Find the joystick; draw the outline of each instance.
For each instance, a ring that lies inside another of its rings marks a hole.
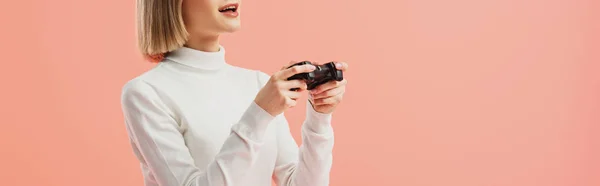
[[[311,90],[322,84],[335,80],[336,81],[343,81],[343,75],[342,71],[337,69],[335,66],[335,62],[330,62],[320,65],[314,64],[309,61],[303,61],[294,64],[287,68],[290,68],[294,66],[301,65],[309,64],[313,65],[317,68],[311,72],[303,73],[296,74],[288,78],[288,80],[294,80],[296,79],[305,80],[307,84],[307,90]],[[291,90],[298,90],[296,88]]]

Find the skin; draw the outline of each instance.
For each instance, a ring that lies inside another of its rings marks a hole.
[[[270,114],[275,116],[296,105],[298,98],[304,93],[308,92],[309,96],[309,100],[316,112],[327,114],[332,113],[342,100],[347,82],[345,78],[343,81],[332,81],[319,86],[311,91],[306,90],[307,86],[305,82],[300,80],[294,80],[288,81],[287,78],[298,73],[310,72],[316,68],[310,65],[295,66],[291,68],[286,68],[297,62],[293,61],[283,67],[277,72],[272,75],[267,83],[258,93],[254,101],[262,108]],[[183,17],[189,36],[185,46],[197,50],[211,52],[215,52],[219,50],[219,36],[222,34],[235,32],[241,28],[240,18],[242,14],[242,4],[240,0],[183,0]],[[239,3],[237,11],[240,14],[235,18],[227,16],[217,10],[230,3]],[[335,66],[345,72],[348,68],[348,64],[339,61]],[[296,91],[291,91],[292,88],[300,88]]]

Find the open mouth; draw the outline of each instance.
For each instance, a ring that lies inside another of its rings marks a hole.
[[[229,4],[224,6],[219,9],[219,12],[224,13],[233,13],[237,12],[238,6],[237,2],[236,4]]]

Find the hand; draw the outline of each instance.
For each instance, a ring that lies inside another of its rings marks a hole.
[[[311,104],[316,111],[320,113],[328,114],[333,112],[337,106],[342,100],[347,82],[346,77],[341,81],[330,81],[326,83],[320,85],[310,91],[309,96],[309,100]],[[336,62],[336,68],[345,72],[348,68],[347,63],[341,62]]]
[[[287,109],[296,106],[296,101],[307,88],[306,82],[303,80],[288,80],[286,79],[296,74],[310,72],[315,70],[315,66],[308,64],[306,65],[300,65],[288,68],[290,65],[282,67],[282,69],[272,75],[266,85],[261,88],[254,101],[258,105],[273,116],[279,115]],[[292,88],[297,88],[298,90],[293,91]]]

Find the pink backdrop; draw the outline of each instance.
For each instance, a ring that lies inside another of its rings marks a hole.
[[[334,119],[336,139],[331,185],[338,186],[583,186],[600,186],[600,8],[598,0],[456,0],[397,0],[379,1],[319,0],[285,1],[269,0],[243,2],[242,32],[222,37],[230,63],[271,73],[291,60],[341,60],[350,63],[348,92]],[[0,7],[0,49],[4,58],[0,74],[1,91],[0,168],[0,185],[20,186],[31,185],[58,186],[142,186],[142,179],[139,167],[128,145],[119,101],[121,88],[125,82],[153,66],[142,61],[135,47],[134,15],[135,0],[4,1]],[[303,118],[303,106],[287,112],[294,137],[300,142],[299,125]]]

